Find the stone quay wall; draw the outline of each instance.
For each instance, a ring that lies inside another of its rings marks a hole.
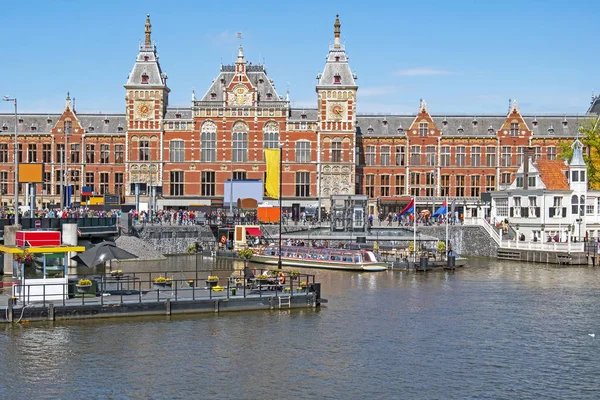
[[[458,254],[465,256],[497,257],[498,245],[490,236],[484,228],[480,226],[468,225],[449,225],[448,230],[449,241],[452,247]],[[435,237],[442,241],[446,241],[446,226],[423,226],[417,227],[417,232],[429,236]]]

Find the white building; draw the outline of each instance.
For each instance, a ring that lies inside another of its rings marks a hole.
[[[587,238],[597,238],[600,233],[600,191],[588,191],[587,168],[583,156],[583,144],[577,139],[572,145],[573,155],[570,163],[560,160],[532,160],[534,152],[526,153],[526,164],[521,165],[513,182],[503,190],[491,193],[492,204],[491,217],[493,222],[507,221],[524,241],[581,241]]]

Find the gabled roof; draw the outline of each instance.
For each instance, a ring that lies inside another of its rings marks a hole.
[[[595,114],[600,115],[600,95],[595,95],[597,96],[592,96],[592,100],[589,108],[587,112],[589,114]]]
[[[570,190],[570,187],[566,177],[565,172],[568,171],[568,166],[561,160],[536,160],[535,166],[539,172],[540,178],[548,190]]]

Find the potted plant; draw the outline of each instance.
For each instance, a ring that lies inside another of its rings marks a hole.
[[[154,279],[154,284],[159,287],[164,287],[173,285],[172,284],[172,280],[173,279],[162,276],[160,276]]]
[[[256,279],[259,281],[266,281],[268,278],[268,276],[263,274],[264,275],[260,275],[256,276]]]
[[[189,287],[193,288],[194,286],[195,281],[192,279],[188,280],[187,282],[189,286]]]
[[[446,246],[444,241],[438,241],[437,246],[438,254],[439,252],[440,256],[444,254],[446,250]]]
[[[307,285],[307,283],[303,281],[299,283],[299,285],[298,290],[300,291],[304,291],[306,289]]]
[[[76,285],[77,289],[77,292],[83,294],[88,293],[92,285],[92,281],[88,279],[80,279]]]
[[[292,270],[289,274],[292,280],[298,280],[299,276],[300,276],[300,272],[296,270]]]
[[[118,279],[119,278],[123,277],[123,271],[121,270],[113,270],[115,271],[111,271],[111,276]]]
[[[30,253],[20,253],[18,254],[14,254],[14,260],[21,264],[26,263],[31,263],[33,260],[32,254]]]
[[[217,286],[219,279],[218,277],[213,275],[209,275],[206,280],[206,283],[207,287],[212,288],[216,286]]]

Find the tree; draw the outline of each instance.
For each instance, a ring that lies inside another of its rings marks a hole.
[[[584,121],[579,129],[581,136],[580,140],[585,147],[584,155],[584,160],[587,166],[589,189],[600,189],[600,116],[597,117],[592,117]],[[560,144],[561,150],[559,157],[570,161],[573,153],[572,142],[564,142]]]

